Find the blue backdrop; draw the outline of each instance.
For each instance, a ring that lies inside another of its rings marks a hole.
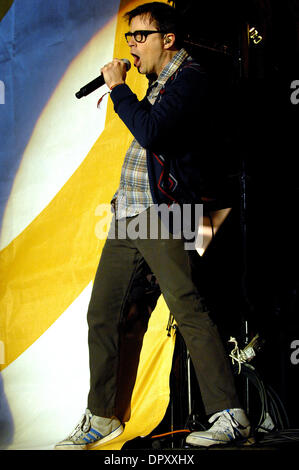
[[[0,105],[0,221],[2,221],[6,203],[25,147],[32,132],[34,125],[44,106],[70,63],[89,40],[118,10],[119,0],[112,0],[108,2],[96,0],[50,0],[16,0],[0,23],[0,79],[5,85],[5,103]]]

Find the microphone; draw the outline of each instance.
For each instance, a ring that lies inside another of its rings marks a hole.
[[[88,95],[97,89],[105,84],[104,78],[102,73],[101,75],[87,84],[78,91],[75,95],[78,99]],[[126,71],[130,70],[131,66],[130,60],[126,59],[120,59],[125,63],[126,67]]]

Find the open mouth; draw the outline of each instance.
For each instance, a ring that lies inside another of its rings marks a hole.
[[[140,65],[140,57],[138,55],[131,53],[132,57],[133,55],[134,61],[134,65],[135,67],[139,67]]]

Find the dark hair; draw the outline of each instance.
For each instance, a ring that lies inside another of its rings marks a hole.
[[[175,44],[176,47],[179,48],[183,47],[183,32],[182,23],[177,10],[173,7],[164,3],[158,2],[152,2],[139,5],[134,9],[125,13],[124,17],[128,22],[129,26],[133,18],[137,16],[141,16],[148,17],[151,22],[155,22],[157,29],[171,33],[174,33],[176,37]]]

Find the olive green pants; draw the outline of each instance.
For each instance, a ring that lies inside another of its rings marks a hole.
[[[117,230],[114,238],[108,237],[104,246],[95,279],[88,311],[90,370],[90,389],[88,397],[88,408],[98,416],[110,417],[115,415],[115,404],[117,389],[118,370],[120,361],[119,352],[120,327],[122,323],[127,299],[134,280],[138,274],[144,259],[156,277],[168,308],[173,315],[190,354],[198,381],[206,413],[211,414],[221,410],[240,406],[229,361],[227,357],[216,326],[211,319],[198,290],[192,279],[190,257],[184,246],[184,240],[172,238],[145,239],[119,238]],[[135,218],[126,219],[127,224]]]

